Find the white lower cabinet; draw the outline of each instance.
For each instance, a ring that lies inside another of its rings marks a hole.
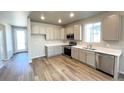
[[[87,59],[87,52],[81,49],[79,51],[79,61],[84,62],[82,63],[86,63]]]
[[[73,47],[72,48],[71,54],[72,58],[73,58],[80,61],[81,62],[82,62],[90,66],[95,68],[96,67],[95,60],[95,54],[96,53],[85,50]]]
[[[95,60],[95,54],[96,53],[92,52],[87,51],[87,57],[86,61],[87,59],[87,63],[90,67],[91,66],[95,68],[96,67]]]
[[[62,54],[63,50],[62,46],[49,46],[51,47],[46,47],[46,56],[49,57],[58,55]]]
[[[77,48],[73,48],[72,46],[71,53],[72,58],[77,59],[78,61],[79,57],[79,49]]]

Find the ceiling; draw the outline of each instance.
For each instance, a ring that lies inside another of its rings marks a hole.
[[[90,17],[103,13],[105,11],[74,11],[72,12],[76,15],[72,18],[70,18],[69,15],[71,12],[72,11],[34,11],[30,13],[30,17],[32,21],[35,21],[40,22],[53,24],[58,25],[65,25],[73,22],[76,21]],[[45,20],[41,20],[41,15],[44,15],[45,16]],[[58,23],[58,21],[59,17],[62,21],[62,23]]]
[[[27,17],[28,17],[30,12],[28,11],[0,11],[0,21],[3,21],[9,23],[10,25],[19,26],[24,26],[22,27],[27,26]]]

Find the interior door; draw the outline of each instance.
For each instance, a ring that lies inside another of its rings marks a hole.
[[[16,51],[14,52],[20,52],[27,51],[27,38],[26,29],[16,29],[15,34],[15,47]]]

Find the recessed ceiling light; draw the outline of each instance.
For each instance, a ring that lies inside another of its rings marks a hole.
[[[45,20],[45,18],[42,14],[41,19],[44,20]]]
[[[59,18],[58,23],[61,23],[63,21],[60,19]]]
[[[74,18],[74,13],[72,11],[70,14],[71,19],[73,16]]]

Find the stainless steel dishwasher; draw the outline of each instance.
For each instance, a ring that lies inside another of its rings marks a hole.
[[[100,53],[96,53],[96,67],[97,69],[109,74],[113,76],[114,75],[114,71],[115,57],[114,56]]]

